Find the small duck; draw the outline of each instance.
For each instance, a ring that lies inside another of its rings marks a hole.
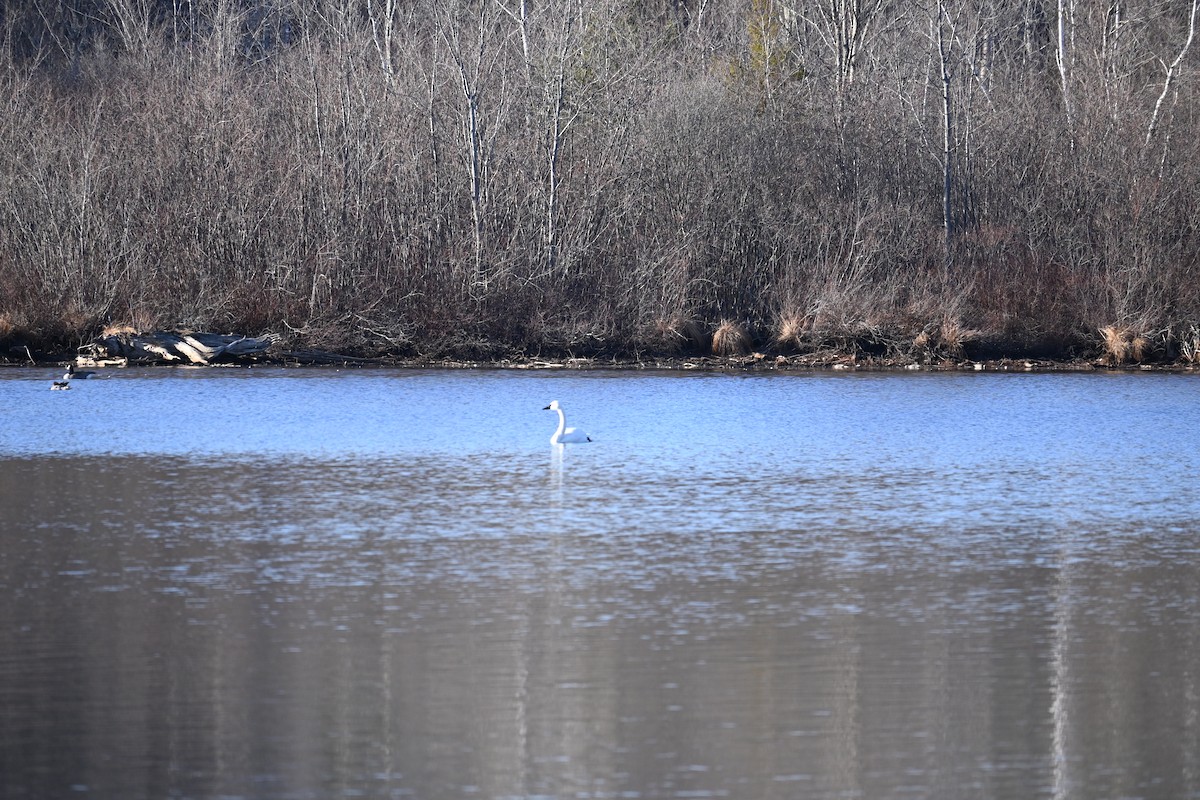
[[[92,377],[97,373],[91,371],[77,372],[73,363],[68,365],[67,370],[62,380],[52,382],[51,390],[70,390],[70,382],[73,378],[78,379],[84,379]]]

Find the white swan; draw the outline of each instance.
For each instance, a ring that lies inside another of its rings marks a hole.
[[[587,434],[575,428],[565,428],[565,416],[558,401],[554,400],[542,410],[548,410],[557,411],[559,418],[559,424],[557,429],[550,440],[552,445],[571,443],[585,443],[593,441]]]

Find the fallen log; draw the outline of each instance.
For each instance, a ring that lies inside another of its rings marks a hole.
[[[131,362],[146,363],[183,363],[204,365],[216,362],[252,358],[263,354],[281,338],[274,334],[257,337],[230,334],[226,335],[203,332],[178,331],[135,332],[126,330],[119,330],[101,335],[92,347],[96,355],[124,358]]]

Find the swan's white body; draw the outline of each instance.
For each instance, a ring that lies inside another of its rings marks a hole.
[[[587,443],[593,440],[585,433],[575,428],[566,428],[565,423],[565,415],[556,399],[542,410],[552,410],[557,412],[559,417],[559,424],[557,429],[550,439],[552,445],[571,443]]]

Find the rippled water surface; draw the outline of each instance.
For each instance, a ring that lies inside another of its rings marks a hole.
[[[738,375],[468,371],[195,369],[118,370],[54,393],[46,370],[0,369],[0,798],[137,798],[1200,798],[1200,377],[1189,375],[862,374]],[[548,444],[557,418],[541,408],[554,398],[597,441],[558,452]]]

